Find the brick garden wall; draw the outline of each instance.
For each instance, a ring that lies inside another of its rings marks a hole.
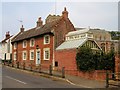
[[[75,60],[76,56],[76,49],[69,49],[67,50],[59,50],[55,51],[55,61],[59,62],[58,63],[58,68],[66,67],[65,68],[65,73],[71,75],[77,76],[89,79],[100,80],[105,80],[106,78],[106,71],[104,70],[97,70],[89,72],[85,72],[79,71],[77,70],[76,59]]]
[[[104,70],[97,70],[89,72],[84,72],[76,70],[66,70],[65,73],[70,75],[82,77],[87,79],[98,80],[105,80],[106,78],[106,71]],[[111,79],[111,74],[109,76]],[[109,70],[108,72],[110,72]]]
[[[68,50],[63,50],[55,51],[55,61],[59,62],[58,63],[58,68],[66,67],[65,68],[65,70],[77,70],[76,61],[75,59],[76,55],[76,49],[70,49]]]

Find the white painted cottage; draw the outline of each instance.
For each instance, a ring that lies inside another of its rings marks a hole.
[[[9,32],[6,32],[5,39],[3,39],[0,43],[0,59],[5,60],[7,61],[12,59],[12,47],[11,40],[13,36],[11,36]]]

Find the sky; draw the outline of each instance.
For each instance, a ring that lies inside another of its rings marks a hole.
[[[60,2],[57,0],[50,0],[40,1],[40,2],[37,0],[22,0],[18,2],[18,0],[2,0],[2,2],[0,2],[0,20],[1,18],[0,27],[1,28],[0,35],[0,40],[1,40],[5,37],[5,33],[10,30],[10,34],[14,35],[18,33],[20,30],[20,28],[22,23],[25,29],[26,30],[27,30],[36,26],[36,22],[39,17],[41,17],[45,25],[45,21],[46,17],[50,14],[54,15],[62,15],[62,11],[64,10],[64,7],[66,7],[68,12],[69,12],[69,18],[75,27],[80,27],[89,28],[87,27],[95,28],[99,28],[104,29],[108,31],[117,31],[118,29],[118,3],[117,1],[113,2],[109,2],[108,0],[105,2],[97,2],[93,1],[89,2],[85,0],[86,2],[79,1],[74,1],[66,2],[65,0],[61,0]],[[20,20],[24,21],[21,23]]]

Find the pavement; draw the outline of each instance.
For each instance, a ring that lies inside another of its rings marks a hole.
[[[106,81],[105,80],[101,81],[96,80],[92,80],[79,77],[78,76],[66,75],[65,78],[62,78],[48,75],[44,74],[41,74],[41,76],[54,78],[55,79],[57,79],[65,81],[71,84],[72,85],[84,88],[105,88],[106,84]],[[27,72],[28,72],[30,71],[25,71]],[[22,70],[24,71],[26,70]],[[38,74],[37,72],[36,74]],[[35,75],[35,72],[34,73]],[[111,87],[111,86],[110,85],[110,87]],[[115,86],[115,88],[116,88],[116,87]],[[117,86],[117,88],[118,88],[118,87]]]

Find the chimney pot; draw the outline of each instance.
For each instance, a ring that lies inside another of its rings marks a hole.
[[[43,25],[43,20],[42,22],[41,17],[39,17],[37,22],[35,23],[37,23],[37,27],[39,27]]]
[[[23,24],[21,28],[20,27],[20,32],[24,32],[24,29]]]
[[[10,36],[9,32],[10,31],[6,32],[6,38],[9,38]]]
[[[67,7],[64,7],[64,12],[63,10],[62,15],[64,18],[68,18],[68,12],[66,8]]]

